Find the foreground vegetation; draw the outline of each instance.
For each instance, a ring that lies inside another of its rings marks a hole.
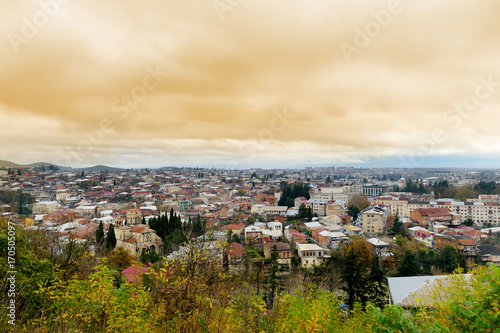
[[[122,280],[119,272],[131,263],[123,251],[113,251],[97,261],[86,248],[66,249],[53,255],[40,251],[43,247],[39,240],[21,230],[17,230],[16,261],[17,312],[15,326],[9,325],[6,310],[7,303],[6,262],[8,242],[5,221],[0,231],[2,289],[0,297],[2,304],[0,323],[1,331],[28,332],[500,332],[500,269],[494,266],[473,268],[471,279],[459,274],[446,287],[447,298],[443,299],[438,293],[431,295],[433,307],[409,312],[398,306],[355,302],[349,310],[346,306],[350,299],[319,288],[312,280],[286,293],[277,291],[271,306],[264,299],[269,296],[269,284],[258,295],[244,277],[230,272],[225,265],[220,265],[222,253],[191,245],[190,250],[183,258],[164,265],[154,265],[139,283],[131,284]]]

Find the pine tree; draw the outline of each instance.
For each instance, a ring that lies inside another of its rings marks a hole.
[[[380,265],[380,261],[378,257],[374,256],[372,260],[372,263],[369,276],[368,277],[368,282],[370,286],[369,295],[369,299],[376,305],[381,307],[384,303],[386,295],[387,286],[386,281],[386,273],[382,266]]]
[[[279,255],[276,245],[274,245],[271,253],[271,257],[269,260],[269,265],[267,269],[267,292],[265,296],[264,296],[266,303],[268,309],[272,309],[273,307],[275,297],[280,294],[283,288],[284,284],[284,278],[282,273],[288,270],[288,266],[284,264],[280,264],[278,261]]]
[[[96,243],[99,248],[101,247],[104,241],[104,232],[103,225],[102,221],[101,221],[97,230],[96,231]]]
[[[404,254],[397,268],[398,276],[417,276],[420,272],[420,264],[419,264],[416,256],[412,251],[408,249]]]
[[[111,223],[106,237],[106,249],[108,250],[112,250],[116,247],[116,243],[117,243],[113,225]]]

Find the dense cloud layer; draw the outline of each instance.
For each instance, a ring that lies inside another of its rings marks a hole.
[[[498,153],[497,113],[500,93],[500,44],[498,40],[500,3],[493,1],[373,1],[359,2],[314,0],[276,1],[215,0],[203,1],[150,1],[146,3],[116,1],[43,0],[1,3],[0,30],[5,37],[0,42],[0,116],[2,127],[0,152],[2,158],[23,162],[42,160],[77,166],[99,163],[139,166],[159,166],[164,165],[275,166],[364,162],[377,157],[415,154],[428,155]]]

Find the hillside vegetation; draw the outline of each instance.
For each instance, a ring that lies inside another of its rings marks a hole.
[[[398,306],[382,305],[381,308],[369,303],[365,308],[358,302],[348,311],[345,306],[347,300],[333,293],[321,290],[311,283],[296,289],[292,292],[275,295],[272,307],[268,308],[263,298],[264,291],[259,295],[245,283],[245,279],[231,274],[210,250],[192,245],[189,252],[182,258],[161,266],[153,266],[140,283],[129,284],[117,274],[123,267],[123,257],[115,253],[97,260],[84,248],[77,248],[49,257],[35,237],[20,229],[16,229],[16,325],[11,325],[6,312],[8,284],[2,278],[0,331],[29,332],[283,332],[500,332],[500,269],[492,265],[473,268],[471,279],[465,280],[463,275],[457,275],[446,290],[447,299],[432,294],[433,306],[427,309],[407,311]],[[7,261],[8,240],[7,223],[3,221],[0,228],[0,270],[4,278],[8,270]]]

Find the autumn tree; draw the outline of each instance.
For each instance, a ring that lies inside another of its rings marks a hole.
[[[352,309],[355,302],[359,302],[365,305],[368,299],[369,287],[367,283],[371,265],[372,256],[367,240],[360,238],[352,238],[352,244],[344,246],[339,262],[341,279],[344,284],[343,289],[347,293],[348,301],[348,307]]]
[[[116,268],[120,274],[124,269],[125,269],[133,265],[134,260],[133,256],[129,253],[129,251],[121,247],[119,247],[111,252],[108,256],[108,260],[110,264],[110,266]]]

